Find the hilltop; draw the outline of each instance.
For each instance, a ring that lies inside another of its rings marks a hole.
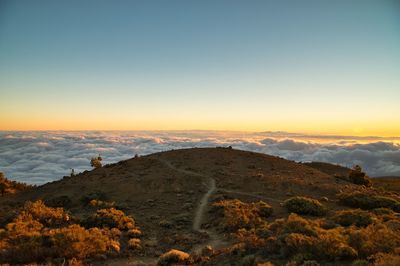
[[[374,189],[355,185],[337,176],[348,174],[349,168],[319,163],[303,164],[263,154],[226,148],[192,148],[194,149],[173,150],[130,159],[72,176],[15,194],[0,197],[1,215],[0,224],[4,226],[16,217],[18,208],[22,207],[26,201],[42,200],[47,206],[64,208],[72,216],[74,221],[87,227],[87,222],[96,210],[108,208],[119,209],[132,218],[142,233],[140,237],[140,252],[123,251],[120,255],[104,260],[94,259],[94,263],[116,265],[134,265],[141,261],[150,265],[154,264],[160,255],[172,249],[176,249],[193,254],[199,254],[206,246],[211,246],[213,255],[204,263],[228,265],[232,263],[229,258],[243,257],[240,252],[233,256],[229,255],[233,247],[238,244],[238,239],[231,235],[241,228],[257,228],[263,224],[273,223],[279,219],[293,219],[290,213],[295,211],[283,203],[298,196],[315,201],[318,208],[323,205],[323,215],[329,217],[349,208],[338,195],[356,191],[372,193],[377,193]],[[222,226],[226,221],[226,215],[238,215],[235,210],[242,209],[240,216],[248,211],[249,206],[254,209],[249,216],[260,215],[261,209],[268,210],[264,218],[256,218],[257,222],[252,223],[252,218],[247,218],[244,225],[242,220],[239,227]],[[394,202],[400,198],[397,194],[380,193],[384,196],[392,195]],[[315,212],[303,213],[307,219],[313,219]],[[284,263],[285,259],[272,256],[277,264]],[[122,251],[127,245],[126,239],[120,241]]]

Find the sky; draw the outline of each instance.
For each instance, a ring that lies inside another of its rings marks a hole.
[[[193,130],[285,131],[312,134],[338,134],[358,136],[400,136],[400,2],[387,0],[321,1],[220,1],[110,1],[58,1],[0,0],[0,130]]]

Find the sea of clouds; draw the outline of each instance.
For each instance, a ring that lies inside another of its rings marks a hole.
[[[400,175],[400,138],[358,137],[311,135],[297,134],[282,132],[247,133],[241,132],[199,131],[90,131],[68,132],[60,131],[20,132],[0,131],[0,172],[4,172],[8,178],[33,184],[40,184],[59,179],[70,174],[72,168],[79,172],[90,169],[90,158],[100,154],[106,164],[130,158],[136,154],[143,155],[174,149],[200,147],[232,146],[233,148],[270,154],[296,161],[318,161],[350,166],[357,164],[361,165],[370,176]]]

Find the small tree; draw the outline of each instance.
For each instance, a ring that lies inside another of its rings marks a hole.
[[[93,157],[90,162],[91,166],[95,168],[101,168],[102,166],[102,158],[100,155],[97,157]]]

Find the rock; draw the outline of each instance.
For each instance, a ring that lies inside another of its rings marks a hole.
[[[328,201],[330,200],[326,197],[321,197],[321,201],[329,202]]]
[[[209,257],[213,255],[214,253],[214,251],[212,247],[208,245],[201,250],[201,255],[203,256],[207,256]]]

